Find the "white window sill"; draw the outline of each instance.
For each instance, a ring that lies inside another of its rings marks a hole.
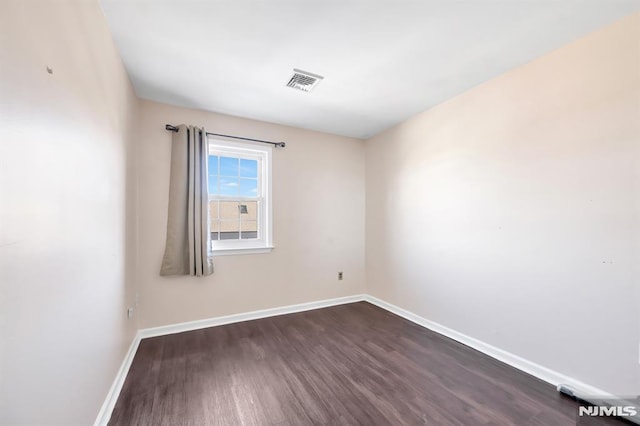
[[[265,247],[240,248],[215,249],[211,252],[213,257],[220,256],[233,255],[256,254],[270,253],[274,248],[273,246],[269,246]]]

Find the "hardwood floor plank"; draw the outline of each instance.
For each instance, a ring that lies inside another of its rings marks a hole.
[[[472,349],[365,302],[351,304],[147,339],[141,342],[112,415],[109,425],[189,425],[465,425],[576,425],[578,403],[559,395],[552,386]],[[599,425],[621,424],[613,419],[580,419],[581,424]]]

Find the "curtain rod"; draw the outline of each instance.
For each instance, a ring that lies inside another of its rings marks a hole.
[[[236,136],[221,134],[206,132],[206,136],[220,136],[230,138],[250,141],[269,144],[273,145],[276,147],[280,147],[284,148],[287,144],[284,142],[275,142],[263,140],[248,138]],[[165,129],[169,131],[176,132],[178,131],[178,127],[169,124],[165,124]]]

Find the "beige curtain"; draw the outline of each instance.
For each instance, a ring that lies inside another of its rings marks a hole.
[[[177,132],[173,133],[171,161],[168,220],[165,251],[160,272],[162,276],[186,275],[199,276],[206,276],[213,273],[213,266],[210,255],[210,235],[208,221],[207,158],[208,154],[206,131],[196,127],[180,125]]]

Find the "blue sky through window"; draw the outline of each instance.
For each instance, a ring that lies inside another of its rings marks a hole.
[[[257,179],[252,179],[240,178],[240,195],[249,197],[257,195]]]
[[[221,177],[219,181],[220,182],[220,186],[219,195],[235,196],[239,195],[238,194],[238,187],[239,187],[237,178],[231,178]]]
[[[216,176],[209,175],[208,182],[208,192],[211,194],[217,194],[218,190],[218,177]]]
[[[240,159],[240,177],[249,178],[257,178],[257,161],[255,160]]]
[[[209,156],[208,159],[208,170],[209,176],[216,175],[218,175],[218,156]]]
[[[239,158],[224,157],[220,157],[220,176],[238,177],[239,172],[238,170],[239,166]]]
[[[258,178],[258,161],[256,160],[219,156],[209,156],[208,161],[208,177],[209,193],[217,195],[233,196],[252,197],[257,196]]]

